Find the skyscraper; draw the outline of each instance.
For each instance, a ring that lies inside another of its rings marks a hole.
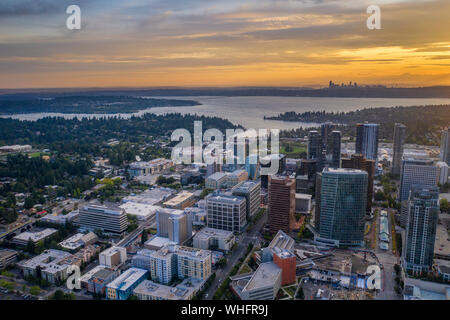
[[[321,131],[321,135],[319,135],[319,132],[315,130],[310,131],[308,137],[308,150],[307,156],[309,160],[317,160],[317,168],[319,172],[326,166],[334,168],[340,168],[341,152],[341,131],[332,130],[334,125],[330,123],[322,124]]]
[[[439,213],[439,189],[436,187],[431,187],[415,185],[411,190],[408,202],[408,216],[406,228],[405,247],[403,251],[403,259],[405,268],[414,272],[419,272],[428,271],[432,268],[434,253],[434,247],[436,235],[436,231]]]
[[[363,155],[359,154],[355,154],[348,158],[342,159],[342,168],[355,169],[366,171],[368,175],[367,202],[366,211],[371,212],[373,196],[374,183],[375,165],[375,161],[371,160],[365,159]]]
[[[396,123],[395,126],[394,130],[393,149],[393,156],[391,173],[395,174],[396,175],[400,175],[403,155],[404,149],[404,144],[406,133],[406,126],[400,123]]]
[[[446,162],[450,167],[450,127],[448,127],[448,128],[442,131],[441,142],[440,153],[440,157],[441,161]]]
[[[378,146],[379,124],[374,124],[365,123],[363,124],[358,124],[356,128],[356,137],[355,154],[363,154],[366,159],[374,160],[377,161],[378,155]]]
[[[361,170],[349,169],[337,169],[325,168],[318,178],[320,194],[319,200],[320,204],[318,208],[316,207],[319,211],[316,215],[316,225],[319,224],[319,236],[316,236],[316,241],[329,245],[341,247],[344,246],[360,246],[364,245],[364,233],[368,177],[367,172]]]
[[[408,205],[407,203],[412,186],[419,184],[428,187],[432,187],[437,186],[439,175],[439,168],[433,164],[433,160],[408,159],[404,159],[402,162],[401,177],[399,195],[399,200],[402,206],[400,224],[402,227],[406,226],[408,211]]]
[[[295,207],[295,179],[287,176],[275,175],[269,178],[269,208],[268,218],[269,230],[275,233],[281,230],[287,233],[291,231],[291,227],[294,221]]]

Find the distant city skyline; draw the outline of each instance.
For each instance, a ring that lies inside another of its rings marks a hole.
[[[141,87],[175,86],[180,87],[291,86],[327,86],[330,80],[337,84],[355,82],[359,85],[416,86],[450,85],[450,2],[443,0],[383,0],[376,4],[381,7],[382,30],[367,30],[367,8],[373,2],[364,0],[337,1],[333,0],[276,1],[264,0],[247,0],[210,1],[190,0],[182,1],[168,0],[123,2],[117,0],[77,1],[82,13],[81,30],[71,31],[66,28],[66,8],[74,3],[67,0],[55,1],[5,0],[0,3],[0,88]]]

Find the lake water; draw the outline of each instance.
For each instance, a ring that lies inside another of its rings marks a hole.
[[[208,116],[215,116],[227,119],[236,124],[255,129],[265,128],[269,129],[276,128],[283,130],[302,127],[311,127],[317,125],[312,123],[272,121],[264,120],[264,116],[274,116],[291,110],[299,113],[309,111],[346,112],[366,108],[372,108],[402,106],[435,105],[444,104],[450,104],[450,99],[439,98],[431,99],[356,98],[323,98],[301,97],[272,97],[268,96],[260,97],[190,97],[159,97],[162,98],[194,100],[200,102],[201,106],[179,107],[165,107],[148,109],[132,114],[116,114],[112,115],[96,114],[78,114],[44,113],[21,114],[9,116],[0,116],[22,120],[36,120],[48,116],[58,116],[66,118],[101,117],[120,116],[124,118],[128,118],[134,115],[138,116],[147,113],[154,113],[160,115],[168,113],[194,114]]]

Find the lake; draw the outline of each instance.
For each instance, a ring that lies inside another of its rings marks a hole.
[[[0,117],[24,120],[36,120],[48,116],[58,116],[66,118],[101,117],[120,116],[124,118],[128,118],[134,115],[138,116],[147,113],[154,113],[160,115],[168,113],[194,114],[208,116],[214,116],[227,119],[246,128],[258,129],[263,128],[269,129],[276,128],[283,130],[302,127],[312,127],[317,125],[313,123],[291,122],[264,120],[264,116],[274,116],[291,110],[299,113],[309,111],[346,112],[366,108],[372,108],[402,106],[435,105],[444,104],[450,104],[450,99],[441,98],[431,99],[410,98],[412,99],[398,98],[337,98],[303,97],[282,97],[274,96],[252,97],[207,97],[203,96],[195,97],[154,97],[150,98],[165,98],[194,100],[200,102],[201,106],[179,107],[166,107],[146,109],[132,114],[115,114],[111,115],[99,114],[77,114],[43,113],[20,114]]]

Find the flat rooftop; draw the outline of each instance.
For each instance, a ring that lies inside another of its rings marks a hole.
[[[189,199],[194,197],[194,194],[190,192],[184,191],[183,191],[177,195],[173,198],[165,202],[164,205],[169,206],[176,206],[185,201]]]
[[[234,196],[224,193],[214,193],[208,196],[207,197],[207,201],[216,202],[226,203],[231,204],[236,204],[242,202],[240,201],[245,201],[245,198],[238,196]]]
[[[167,238],[163,237],[153,236],[153,237],[146,241],[144,245],[147,246],[157,247],[161,248],[167,245],[173,244],[177,244],[176,243],[171,241]]]
[[[212,237],[225,239],[231,236],[233,236],[233,232],[224,230],[209,228],[207,227],[202,229],[195,234],[194,238],[196,238],[204,240],[208,239]]]
[[[293,239],[281,230],[280,229],[274,238],[271,242],[268,247],[272,249],[276,247],[283,249],[291,250],[294,246],[295,242],[295,240]]]
[[[65,264],[58,264],[67,258],[72,256],[71,254],[64,251],[58,250],[50,249],[46,250],[41,254],[28,260],[19,262],[19,265],[23,267],[34,269],[39,265],[43,270],[47,270],[52,269],[56,270],[66,266]]]
[[[123,273],[117,278],[107,285],[108,288],[110,288],[118,290],[126,290],[131,286],[139,279],[144,276],[149,271],[137,268],[130,268]]]
[[[33,242],[37,242],[50,236],[58,232],[56,229],[50,228],[48,228],[41,231],[35,232],[24,232],[14,237],[13,240],[28,241],[31,239]]]
[[[156,211],[161,208],[161,207],[153,205],[142,203],[131,201],[127,201],[121,205],[120,206],[121,209],[125,210],[126,213],[131,215],[136,216],[141,219],[147,219],[156,214]]]
[[[145,204],[154,205],[163,201],[169,197],[174,193],[175,193],[175,190],[168,188],[155,188],[143,192],[143,193],[131,196],[126,197],[124,201],[131,201]]]
[[[265,263],[261,263],[257,270],[253,274],[251,278],[246,285],[242,291],[246,291],[255,290],[260,288],[264,288],[269,286],[273,286],[275,283],[275,279],[280,275],[282,271],[275,263],[271,262],[267,262]]]
[[[183,280],[183,282],[174,287],[159,284],[149,280],[145,280],[135,288],[133,292],[136,294],[145,294],[152,295],[159,298],[167,300],[186,300],[194,291],[198,291],[204,282],[197,279],[191,278],[187,279]]]

